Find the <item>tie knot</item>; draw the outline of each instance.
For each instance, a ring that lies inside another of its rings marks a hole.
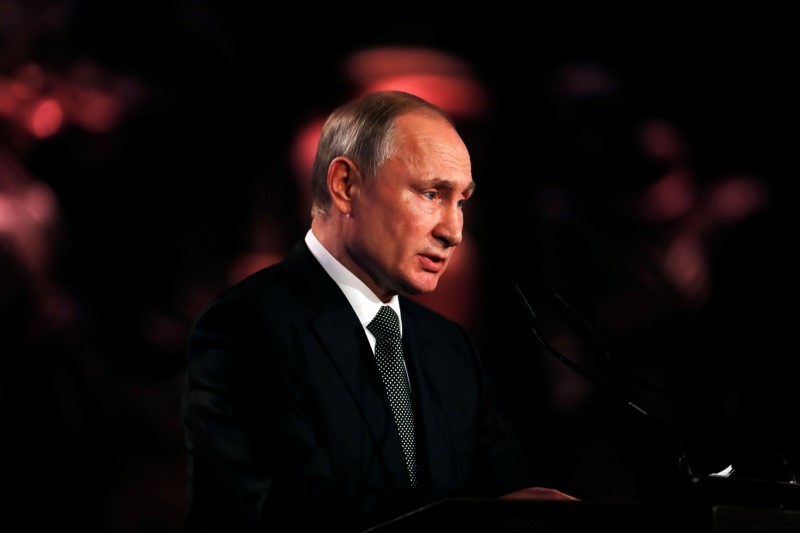
[[[390,336],[400,336],[399,320],[397,315],[391,307],[387,305],[383,305],[370,323],[368,324],[367,329],[377,337]]]

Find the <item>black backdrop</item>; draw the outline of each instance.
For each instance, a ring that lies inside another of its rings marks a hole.
[[[102,501],[101,509],[68,511],[79,520],[123,530],[170,530],[180,518],[183,494],[182,438],[178,419],[183,331],[207,293],[224,281],[230,262],[249,247],[253,212],[266,208],[275,235],[266,239],[278,250],[305,231],[291,159],[293,137],[305,120],[327,112],[354,91],[341,66],[351,52],[375,45],[418,45],[446,51],[469,62],[491,96],[492,110],[477,123],[464,124],[479,186],[473,224],[482,268],[480,284],[487,299],[474,332],[523,438],[551,483],[585,498],[633,498],[640,475],[672,468],[678,440],[690,449],[695,468],[707,474],[736,461],[742,471],[784,480],[783,461],[796,465],[793,327],[794,279],[791,182],[796,93],[791,90],[792,59],[779,15],[730,14],[717,18],[676,13],[615,21],[614,15],[487,13],[384,15],[370,20],[346,11],[297,14],[222,2],[72,2],[37,3],[64,6],[62,26],[39,35],[24,57],[4,57],[5,75],[27,59],[59,72],[82,60],[137,81],[144,96],[112,130],[95,134],[72,125],[53,137],[25,145],[18,154],[32,175],[53,187],[64,213],[56,277],[74,299],[78,332],[52,344],[71,357],[54,379],[70,391],[68,416],[53,389],[35,391],[37,380],[22,381],[20,390],[46,398],[31,405],[54,414],[53,428],[24,434],[31,442],[60,435],[65,449],[53,457],[39,447],[28,448],[30,464],[77,500]],[[702,243],[714,290],[702,306],[687,306],[652,269],[646,251],[671,231],[634,218],[628,200],[653,182],[658,169],[635,150],[635,129],[648,117],[658,117],[680,128],[691,148],[699,190],[731,177],[750,176],[768,193],[769,202],[754,215],[724,227]],[[553,314],[552,339],[574,338],[560,347],[612,383],[609,392],[561,365],[535,342],[504,281],[509,274],[529,293],[550,334],[552,305],[534,296],[540,285],[558,291],[611,344],[617,363],[670,389],[671,400],[607,372],[603,354],[576,344],[575,331]],[[560,71],[569,65],[591,65],[613,81],[613,93],[596,98],[570,97],[554,85]],[[668,431],[617,402],[616,393],[642,403]],[[547,207],[564,200],[567,207],[553,216]],[[601,140],[586,145],[586,134]]]

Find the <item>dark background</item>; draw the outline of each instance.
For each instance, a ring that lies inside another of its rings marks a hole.
[[[68,524],[113,531],[175,531],[183,511],[185,468],[179,412],[185,334],[192,319],[214,292],[231,282],[232,268],[251,252],[278,258],[308,227],[292,155],[298,130],[352,95],[359,85],[342,68],[352,53],[379,45],[421,46],[463,59],[489,95],[490,107],[478,118],[458,118],[472,155],[478,190],[467,214],[478,266],[460,289],[475,296],[470,314],[458,314],[473,331],[524,441],[550,484],[585,499],[635,499],[642,477],[674,470],[682,446],[694,470],[704,475],[734,464],[741,475],[787,482],[800,459],[792,425],[796,419],[794,198],[791,194],[796,133],[793,42],[782,13],[547,13],[390,13],[369,19],[353,10],[294,13],[224,2],[0,1],[0,72],[3,94],[16,94],[10,82],[26,64],[37,64],[53,79],[106,90],[128,106],[108,127],[92,130],[67,117],[59,131],[42,139],[30,134],[13,106],[0,107],[0,148],[20,165],[27,180],[48,185],[58,203],[59,217],[47,234],[51,260],[41,269],[16,257],[13,245],[3,249],[4,372],[2,394],[7,480],[16,496],[10,507],[34,524]],[[657,221],[641,217],[636,203],[672,166],[644,155],[636,139],[648,119],[657,119],[679,130],[687,149],[694,207],[685,218]],[[701,298],[686,297],[665,274],[662,252],[681,235],[691,235],[705,273]],[[709,227],[703,214],[713,190],[740,177],[752,187],[737,198],[764,198],[751,212]],[[533,336],[525,309],[517,305],[509,276],[530,299],[545,338],[588,373],[588,379],[555,359]],[[556,291],[591,325],[606,345],[598,350],[538,290]],[[571,69],[605,81],[604,90],[569,92],[565,73]],[[619,399],[641,405],[650,415],[643,417]],[[0,192],[14,193],[7,179],[0,182]],[[623,374],[648,380],[643,387]],[[449,283],[466,279],[455,271]]]

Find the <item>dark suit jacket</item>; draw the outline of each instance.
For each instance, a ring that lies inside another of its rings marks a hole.
[[[496,495],[531,485],[529,465],[473,345],[459,325],[409,299],[401,298],[405,353],[413,394],[421,475],[419,489],[410,489],[400,442],[370,344],[347,299],[310,252],[301,240],[281,263],[259,271],[219,296],[196,321],[188,341],[187,378],[182,411],[189,462],[189,487],[186,531],[226,531],[261,530],[278,523],[292,530],[321,525],[356,531],[447,496]]]

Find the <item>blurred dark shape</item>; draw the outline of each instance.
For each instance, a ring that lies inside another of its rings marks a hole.
[[[582,100],[596,101],[606,98],[614,98],[620,90],[617,78],[606,65],[596,62],[580,62],[578,63],[567,63],[557,68],[553,74],[550,90],[557,94],[573,99],[577,101]]]
[[[160,170],[175,168],[151,145],[159,124],[159,112],[174,108],[165,104],[163,87],[136,73],[127,73],[93,59],[91,47],[81,52],[72,32],[80,25],[75,11],[88,3],[71,1],[21,2],[1,0],[0,7],[0,238],[2,243],[0,304],[6,368],[0,387],[9,436],[3,443],[7,487],[13,494],[5,520],[44,530],[76,527],[85,531],[175,531],[182,518],[185,468],[181,432],[177,421],[184,339],[189,318],[219,287],[215,284],[203,293],[204,283],[214,283],[200,276],[177,280],[166,254],[156,258],[163,272],[142,268],[156,241],[146,234],[150,223],[165,239],[176,236],[174,210],[168,218],[159,218],[158,206],[145,201],[156,191],[167,199],[173,186]],[[162,186],[143,193],[149,175],[156,175]],[[171,247],[180,248],[180,238],[172,238]],[[138,239],[126,238],[134,226]]]
[[[697,471],[706,475],[733,464],[739,475],[784,481],[788,479],[781,455],[796,463],[796,443],[785,427],[799,406],[788,379],[796,365],[784,354],[792,328],[778,296],[789,291],[790,263],[778,236],[788,228],[785,197],[777,195],[779,175],[767,175],[768,161],[760,173],[745,165],[741,171],[732,170],[731,160],[716,154],[716,129],[704,133],[697,122],[680,113],[672,115],[636,91],[635,76],[599,62],[574,62],[554,67],[551,74],[540,152],[546,155],[529,186],[530,209],[513,212],[504,222],[529,232],[534,257],[515,266],[521,280],[558,291],[610,341],[619,365],[671,392],[675,401],[625,382],[608,370],[601,354],[582,343],[571,326],[547,313],[545,319],[549,339],[585,366],[594,369],[679,431]],[[676,452],[668,437],[642,423],[580,377],[531,345],[538,362],[520,366],[519,376],[509,376],[507,392],[543,388],[543,408],[552,425],[544,430],[564,436],[562,447],[540,449],[556,466],[548,474],[571,492],[589,497],[636,498],[636,479],[646,473],[673,469]],[[548,312],[547,302],[539,302],[537,312]],[[508,150],[531,149],[526,143]],[[518,412],[518,420],[534,414]]]
[[[64,72],[48,70],[36,63],[27,63],[21,66],[9,77],[0,76],[0,116],[8,120],[13,127],[12,138],[15,144],[25,147],[34,139],[43,139],[55,135],[67,125],[74,125],[96,133],[106,132],[115,127],[121,119],[146,98],[145,86],[133,78],[111,73],[94,63],[83,60],[70,65]]]
[[[293,137],[291,151],[291,171],[296,183],[297,197],[298,218],[303,221],[306,228],[311,222],[310,212],[311,198],[311,170],[321,130],[325,119],[325,115],[320,115],[299,126]]]
[[[102,505],[108,481],[104,467],[107,452],[101,429],[99,412],[92,397],[85,372],[86,340],[83,335],[81,309],[70,288],[62,283],[57,274],[61,215],[57,200],[46,184],[34,178],[13,155],[0,147],[0,331],[3,371],[0,375],[0,412],[6,429],[0,443],[3,478],[6,489],[3,521],[23,528],[56,529],[66,524],[80,524],[85,531],[101,531],[105,518]],[[47,512],[41,512],[43,494],[47,494]]]
[[[0,4],[0,60],[0,72],[5,72],[27,62],[38,52],[45,48],[58,36],[67,33],[73,20],[72,9],[77,2],[70,0],[3,0]]]
[[[389,89],[403,90],[426,98],[460,120],[484,117],[490,112],[491,99],[482,82],[474,71],[474,66],[464,59],[433,47],[413,46],[376,46],[351,52],[345,60],[345,71],[357,94]]]
[[[20,160],[10,151],[0,144],[0,234],[5,236],[24,264],[36,278],[35,282],[37,287],[47,283],[54,273],[55,263],[54,255],[61,232],[61,209],[53,189],[46,183],[33,177]]]

